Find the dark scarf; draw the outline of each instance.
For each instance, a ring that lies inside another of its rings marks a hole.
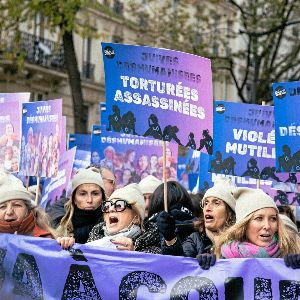
[[[101,206],[95,210],[84,210],[80,209],[76,206],[74,206],[74,213],[72,219],[75,241],[82,244],[86,243],[90,232],[93,227],[102,220],[102,215]]]
[[[21,221],[11,221],[13,222],[0,221],[0,233],[8,233],[13,234],[15,233],[23,235],[30,235],[32,232],[35,226],[35,220],[32,211]]]

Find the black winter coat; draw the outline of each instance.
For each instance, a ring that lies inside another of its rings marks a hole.
[[[176,242],[173,246],[167,246],[165,242],[162,248],[162,253],[166,255],[182,256],[191,257],[195,258],[198,254],[209,253],[211,253],[211,251],[213,244],[211,240],[209,239],[205,233],[195,232],[194,232],[186,239],[181,243],[180,242],[178,238]]]

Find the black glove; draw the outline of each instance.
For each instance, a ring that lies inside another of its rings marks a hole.
[[[176,220],[181,221],[185,221],[190,220],[194,218],[191,214],[186,211],[178,210],[179,209],[174,209],[170,211],[170,213]]]
[[[197,258],[198,262],[202,269],[207,270],[216,263],[216,255],[212,254],[200,254],[196,256],[198,257]]]
[[[166,241],[170,241],[176,237],[175,230],[175,220],[173,216],[164,211],[163,211],[161,212],[160,212],[157,218],[157,225],[160,233],[162,234]]]
[[[286,266],[291,268],[296,269],[300,268],[300,254],[286,254],[284,257],[284,261]]]

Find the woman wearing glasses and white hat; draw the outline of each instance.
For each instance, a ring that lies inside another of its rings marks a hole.
[[[108,200],[103,202],[102,207],[102,211],[104,215],[104,222],[96,225],[90,233],[87,244],[94,245],[122,250],[136,251],[152,253],[160,253],[160,241],[157,226],[150,222],[144,223],[145,211],[145,204],[143,195],[138,185],[133,183],[115,191]]]

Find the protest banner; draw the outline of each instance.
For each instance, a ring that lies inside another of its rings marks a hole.
[[[22,93],[0,93],[0,103],[13,102],[17,101],[18,102],[24,103],[25,102],[29,102],[30,98],[30,93],[26,92]]]
[[[70,149],[76,146],[78,151],[79,150],[91,151],[91,134],[68,134],[68,149]]]
[[[42,195],[40,205],[42,208],[46,208],[46,206],[52,205],[62,197],[60,196],[66,196],[71,176],[75,155],[76,151],[76,147],[64,152],[60,157],[58,168],[58,173],[56,177],[48,178],[45,181],[43,185]]]
[[[299,112],[297,108],[300,106],[300,82],[284,82],[280,83],[275,83],[272,85],[274,106],[275,122],[276,153],[276,164],[277,172],[300,172],[300,133]]]
[[[23,103],[22,116],[22,131],[21,154],[21,159],[20,170],[22,175],[46,177],[56,176],[58,168],[58,164],[60,155],[61,135],[60,128],[62,116],[62,99],[28,103]]]
[[[92,135],[91,158],[91,164],[96,166],[108,168],[114,172],[116,179],[116,183],[118,187],[126,185],[131,178],[134,182],[138,182],[147,175],[152,175],[160,179],[162,179],[163,174],[162,141],[157,140],[150,138],[112,132],[106,132],[101,125],[93,125]],[[176,180],[178,148],[178,145],[173,143],[167,143],[166,156],[166,162],[167,178],[170,179]]]
[[[96,300],[105,299],[136,300],[150,299],[163,300],[188,299],[192,300],[201,299],[221,300],[242,299],[298,299],[300,295],[299,269],[294,270],[285,266],[283,260],[278,258],[262,259],[221,259],[217,261],[216,265],[205,271],[200,268],[196,259],[183,257],[167,256],[127,251],[110,250],[94,246],[82,245],[75,245],[72,251],[62,250],[55,240],[7,234],[2,234],[0,238],[1,268],[1,277],[0,294],[2,300],[47,299],[91,299]]]
[[[0,170],[5,170],[9,172],[18,172],[20,163],[20,152],[21,130],[21,106],[19,102],[6,102],[4,103],[0,103]]]
[[[248,177],[265,180],[275,180],[275,143],[274,122],[273,107],[269,106],[263,106],[251,104],[235,103],[220,101],[215,101],[214,106],[214,132],[216,133],[214,137],[214,146],[213,155],[210,161],[210,172],[218,173],[235,176]]]
[[[65,152],[67,150],[66,143],[66,116],[62,116],[61,122],[61,126],[56,126],[57,136],[60,136],[60,147],[59,147],[61,154]]]
[[[101,122],[106,125],[108,131],[112,131],[143,136],[177,143],[195,149],[212,153],[212,82],[211,63],[209,59],[181,52],[164,49],[138,46],[107,43],[102,43],[105,74],[106,96],[106,111]]]

